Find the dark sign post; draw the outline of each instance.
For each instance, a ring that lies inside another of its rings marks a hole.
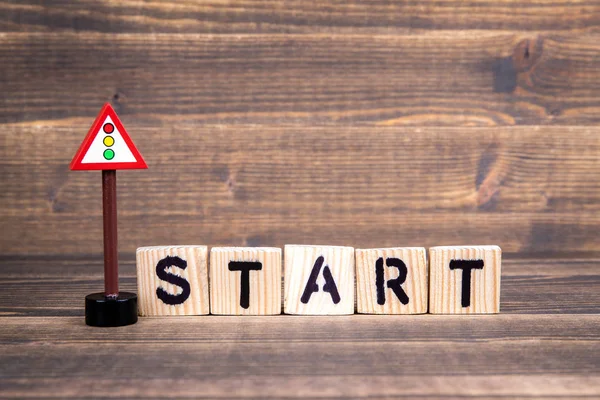
[[[117,214],[116,191],[116,170],[102,170],[102,191],[103,213],[104,252],[104,265],[105,295],[108,297],[117,297],[119,293],[118,282],[118,251],[117,228]]]
[[[130,138],[112,107],[107,103],[103,107],[72,161],[70,165],[71,170],[102,170],[102,193],[103,215],[104,249],[104,269],[105,289],[103,293],[94,293],[86,296],[85,303],[86,324],[93,326],[109,327],[129,325],[137,322],[137,294],[119,291],[118,280],[117,202],[116,191],[116,169],[146,169],[147,165]]]

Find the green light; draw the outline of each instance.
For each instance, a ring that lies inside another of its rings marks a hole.
[[[111,149],[106,149],[103,154],[104,158],[107,160],[112,160],[114,158],[115,154],[113,150]]]

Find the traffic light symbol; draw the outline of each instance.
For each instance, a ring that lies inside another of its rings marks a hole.
[[[112,160],[115,156],[114,150],[110,148],[114,145],[115,141],[113,137],[109,135],[114,132],[114,125],[110,122],[103,125],[103,130],[107,135],[103,140],[103,144],[108,148],[104,150],[103,155],[106,160]]]

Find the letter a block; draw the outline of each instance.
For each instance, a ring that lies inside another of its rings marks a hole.
[[[268,315],[281,314],[281,305],[282,251],[278,248],[212,247],[210,257],[210,281],[211,313],[222,315]]]
[[[362,249],[356,249],[357,313],[378,314],[421,314],[427,312],[428,292],[428,267],[426,261],[426,249],[421,247],[412,248]]]
[[[138,306],[139,315],[146,316],[189,315],[205,315],[209,313],[209,294],[207,266],[207,246],[156,246],[157,247],[139,247],[136,252],[138,292],[139,301]]]
[[[290,314],[317,315],[345,315],[354,313],[354,247],[285,245],[285,290],[284,305],[285,313]]]
[[[430,248],[430,291],[429,312],[435,314],[475,314],[498,313],[500,300],[501,258],[501,249],[497,246],[444,246]]]

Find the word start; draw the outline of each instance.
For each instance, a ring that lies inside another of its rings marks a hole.
[[[501,250],[498,246],[442,246],[429,248],[429,258],[424,247],[405,247],[370,249],[334,246],[286,245],[282,256],[282,248],[260,247],[212,247],[209,254],[207,246],[158,246],[138,248],[136,254],[139,303],[137,312],[142,316],[190,315],[277,315],[283,312],[287,314],[311,315],[386,314],[483,314],[498,313],[500,304]]]

